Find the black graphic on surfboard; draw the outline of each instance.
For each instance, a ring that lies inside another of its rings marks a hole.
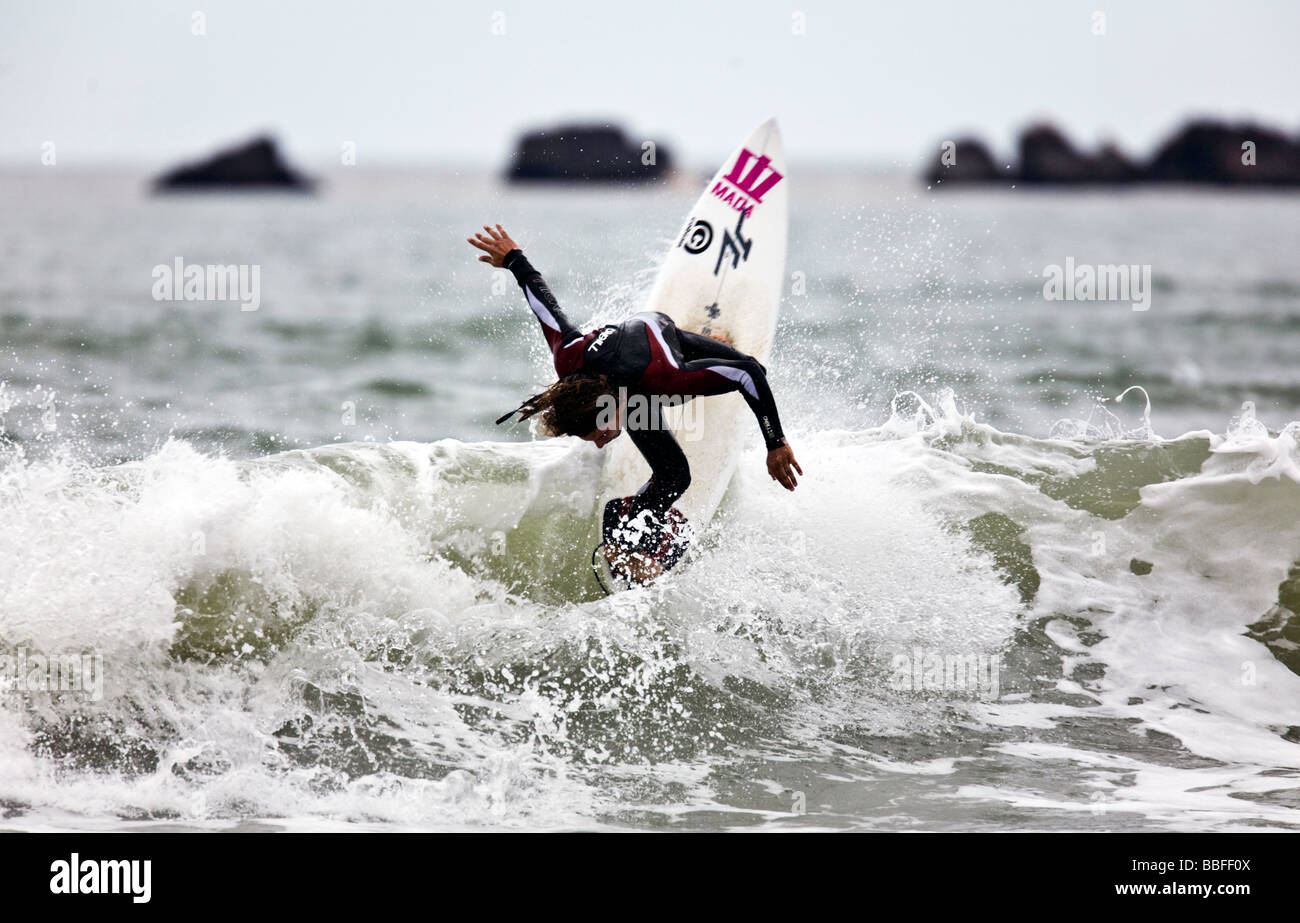
[[[702,219],[696,220],[690,220],[679,244],[692,254],[698,254],[706,251],[712,242],[713,236],[713,229],[710,223]]]
[[[717,262],[714,269],[714,275],[717,275],[721,268],[725,257],[730,254],[731,258],[730,268],[736,268],[742,260],[748,261],[753,240],[753,238],[746,239],[743,235],[742,230],[745,218],[745,213],[741,212],[738,218],[735,230],[734,239],[730,231],[724,231]]]

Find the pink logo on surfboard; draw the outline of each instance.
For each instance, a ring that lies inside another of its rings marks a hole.
[[[747,148],[742,148],[732,168],[710,191],[725,204],[748,217],[771,189],[783,179],[783,175],[771,167],[771,159],[766,156],[757,156]]]

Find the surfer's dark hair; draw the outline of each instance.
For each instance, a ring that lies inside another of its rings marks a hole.
[[[563,377],[542,392],[527,399],[516,409],[498,419],[497,424],[503,423],[517,412],[521,421],[540,413],[543,433],[550,436],[573,435],[584,437],[596,429],[603,410],[609,410],[600,397],[613,394],[614,390],[607,377],[581,373],[574,373]]]

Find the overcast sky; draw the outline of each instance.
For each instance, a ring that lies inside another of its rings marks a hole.
[[[427,161],[500,167],[518,130],[572,118],[617,120],[635,137],[668,142],[691,164],[711,165],[764,117],[779,116],[790,158],[913,167],[938,141],[973,131],[1007,154],[1017,130],[1036,116],[1053,117],[1082,145],[1113,137],[1132,154],[1145,154],[1188,114],[1256,117],[1294,132],[1300,129],[1300,3],[1295,0],[1022,0],[899,0],[890,3],[750,0],[636,2],[547,0],[364,0],[0,0],[0,160],[37,163],[44,141],[55,141],[60,165],[128,160],[160,167],[267,128],[278,134],[292,159],[307,163],[338,159],[341,142],[356,142],[359,162]],[[1105,12],[1105,35],[1093,35],[1094,9]],[[206,35],[193,35],[195,10],[205,16]],[[807,34],[795,35],[796,14],[803,14]]]

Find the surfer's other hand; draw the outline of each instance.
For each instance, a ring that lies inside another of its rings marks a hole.
[[[767,468],[770,476],[788,490],[793,491],[797,485],[796,472],[802,477],[803,473],[789,445],[783,445],[769,451],[767,457]]]
[[[505,257],[511,250],[520,249],[499,222],[494,228],[484,224],[483,229],[488,233],[478,232],[471,238],[467,238],[467,242],[479,249],[484,251],[485,255],[478,257],[479,261],[488,263],[495,267],[502,268]]]

